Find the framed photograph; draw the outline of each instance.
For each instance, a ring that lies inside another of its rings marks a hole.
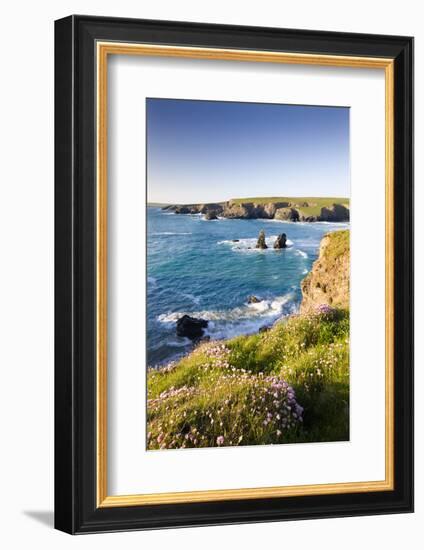
[[[413,38],[405,37],[72,16],[55,23],[55,526],[71,534],[111,531],[405,512],[413,511]]]

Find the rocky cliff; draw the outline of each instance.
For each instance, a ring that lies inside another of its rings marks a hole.
[[[235,199],[218,203],[174,205],[164,206],[164,210],[173,211],[177,214],[204,214],[206,219],[216,219],[217,216],[236,219],[277,219],[294,222],[301,221],[313,222],[322,221],[342,222],[349,220],[349,201],[345,199],[317,198],[313,199],[304,199],[300,198],[276,200],[259,198],[255,200],[245,200]]]
[[[350,233],[347,229],[326,234],[321,241],[320,247],[319,256],[313,265],[311,272],[306,276],[301,285],[303,298],[301,305],[300,312],[303,313],[324,304],[334,307],[345,308],[349,308],[350,254]]]

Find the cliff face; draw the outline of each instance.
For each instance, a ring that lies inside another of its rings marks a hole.
[[[326,304],[333,307],[348,308],[349,304],[350,258],[350,243],[349,245],[350,233],[347,229],[343,231],[336,231],[325,235],[321,241],[319,255],[318,259],[316,260],[310,273],[306,276],[301,285],[303,297],[300,310],[301,314],[322,304]]]
[[[325,200],[326,199],[306,200],[301,199],[295,200],[271,200],[268,202],[264,199],[259,199],[258,202],[250,201],[232,200],[219,203],[200,204],[170,205],[163,209],[173,211],[177,214],[200,214],[225,217],[223,218],[246,219],[277,219],[291,221],[305,221],[309,222],[324,221],[342,222],[349,220],[349,206],[346,204],[335,202],[331,199]]]

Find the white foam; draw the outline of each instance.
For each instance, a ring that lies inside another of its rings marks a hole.
[[[225,245],[230,246],[233,251],[240,252],[246,252],[263,253],[273,249],[274,244],[276,239],[277,239],[278,235],[271,235],[273,236],[266,237],[265,241],[268,247],[269,248],[264,250],[256,248],[257,241],[257,237],[251,238],[245,238],[233,240],[232,239],[219,241],[216,243],[219,245]],[[291,248],[294,243],[289,239],[287,239],[286,244],[287,248]]]
[[[187,298],[193,302],[198,305],[200,303],[201,299],[201,298],[192,294],[188,293],[182,293],[182,296],[186,298]]]
[[[192,344],[192,342],[190,339],[183,337],[182,337],[178,340],[169,340],[169,338],[166,342],[167,345],[173,347],[185,347]]]
[[[299,249],[296,249],[295,251],[297,255],[298,255],[306,259],[307,257],[308,259],[308,254],[305,252]]]
[[[213,328],[221,322],[237,323],[244,320],[272,317],[279,317],[283,312],[283,306],[293,300],[294,296],[291,292],[282,296],[276,297],[270,300],[261,300],[260,302],[242,305],[229,310],[205,310],[194,312],[177,312],[165,313],[158,316],[157,320],[162,323],[174,323],[184,315],[189,315],[196,318],[201,318],[209,321],[209,328]]]

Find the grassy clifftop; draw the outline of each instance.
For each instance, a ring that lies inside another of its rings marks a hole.
[[[349,198],[331,197],[253,197],[251,198],[240,198],[232,199],[228,202],[240,205],[242,204],[251,203],[259,205],[287,203],[291,207],[300,209],[304,216],[320,216],[322,208],[332,208],[334,204],[338,204],[343,205],[349,208]]]

